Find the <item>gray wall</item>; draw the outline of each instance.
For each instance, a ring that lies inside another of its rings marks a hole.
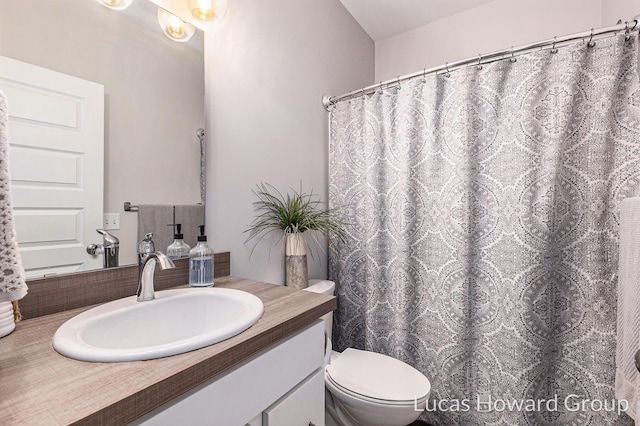
[[[286,192],[291,187],[298,189],[301,181],[305,190],[312,190],[327,201],[328,115],[321,103],[322,94],[336,95],[372,83],[374,75],[374,43],[350,15],[338,0],[233,0],[220,29],[205,33],[205,67],[207,146],[207,223],[209,240],[216,251],[231,250],[231,273],[235,275],[280,284],[284,283],[283,244],[272,248],[266,241],[259,245],[249,258],[253,245],[244,243],[246,236],[243,232],[254,218],[252,189],[260,182],[267,182]],[[309,260],[310,278],[324,278],[327,273],[327,256],[321,252]]]

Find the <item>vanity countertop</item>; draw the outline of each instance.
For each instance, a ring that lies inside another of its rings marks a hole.
[[[14,332],[0,340],[0,422],[4,425],[43,425],[80,423],[85,424],[126,424],[238,364],[306,326],[336,308],[336,298],[235,277],[216,278],[216,286],[243,290],[258,296],[264,303],[264,313],[257,323],[247,330],[227,340],[192,352],[154,360],[117,363],[92,363],[73,360],[56,353],[52,346],[53,334],[62,323],[90,307],[85,307],[26,320],[18,324]]]

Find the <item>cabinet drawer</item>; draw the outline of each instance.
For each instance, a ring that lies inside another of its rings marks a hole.
[[[306,379],[263,412],[262,426],[307,426],[312,424],[318,426],[324,426],[324,407],[325,403],[324,398],[325,393],[324,380],[324,369],[320,368]]]

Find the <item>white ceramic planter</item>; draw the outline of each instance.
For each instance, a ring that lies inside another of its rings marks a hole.
[[[0,302],[0,338],[5,336],[12,332],[15,329],[15,325],[13,311],[13,307],[11,302]]]

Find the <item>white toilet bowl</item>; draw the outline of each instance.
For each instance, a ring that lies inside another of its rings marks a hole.
[[[326,405],[326,426],[404,426],[416,420],[424,409],[430,390],[429,380],[416,369],[403,362],[388,356],[372,352],[348,348],[342,353],[332,352],[330,363],[325,366],[325,384],[327,392]],[[327,280],[310,280],[306,290],[333,296],[336,284]],[[327,338],[330,343],[332,323],[332,313],[324,316]],[[332,348],[329,343],[326,348]]]

